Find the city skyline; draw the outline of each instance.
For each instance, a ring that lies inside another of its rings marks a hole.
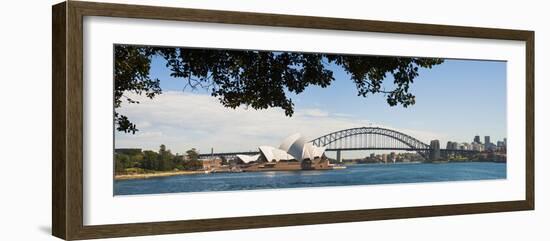
[[[506,138],[506,62],[496,61],[461,60],[448,60],[432,69],[420,69],[420,74],[411,86],[411,92],[416,95],[416,104],[405,108],[400,106],[390,107],[382,95],[371,95],[366,98],[357,96],[357,90],[354,84],[343,70],[333,66],[335,81],[325,89],[316,86],[308,87],[304,93],[291,96],[295,104],[295,113],[293,117],[286,117],[281,109],[254,110],[241,107],[234,110],[223,107],[216,99],[203,90],[192,91],[188,90],[182,91],[184,81],[170,77],[169,72],[160,58],[153,58],[150,74],[154,78],[159,78],[163,93],[152,100],[133,95],[141,104],[123,105],[119,110],[135,121],[139,130],[135,135],[115,132],[115,148],[134,147],[156,150],[161,143],[167,145],[175,152],[182,152],[193,147],[205,152],[213,148],[223,151],[246,151],[260,144],[275,144],[281,136],[299,132],[311,138],[341,129],[365,126],[378,126],[396,129],[416,137],[426,143],[436,138],[443,144],[450,141],[471,143],[475,135],[488,136],[494,141]],[[390,77],[385,82],[392,82]]]

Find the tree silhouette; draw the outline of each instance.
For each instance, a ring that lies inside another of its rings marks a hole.
[[[156,56],[164,58],[172,77],[179,78],[185,81],[185,88],[206,88],[224,107],[235,108],[244,105],[257,109],[264,109],[276,107],[282,108],[287,116],[292,116],[294,112],[294,104],[288,93],[301,94],[309,85],[328,87],[334,80],[333,72],[326,67],[330,65],[340,66],[350,75],[358,90],[357,95],[365,97],[371,94],[384,94],[390,107],[399,104],[405,107],[415,104],[415,96],[409,92],[409,87],[418,75],[419,68],[429,68],[442,63],[443,59],[431,58],[364,56],[315,53],[281,52],[244,50],[230,50],[150,47],[146,46],[115,45],[115,88],[114,99],[115,107],[114,120],[118,131],[135,133],[138,129],[126,116],[119,114],[116,110],[125,101],[131,104],[139,102],[128,97],[125,93],[142,94],[151,99],[162,92],[158,79],[150,79],[149,72],[152,57]],[[384,89],[383,82],[389,74],[394,80],[392,89]]]

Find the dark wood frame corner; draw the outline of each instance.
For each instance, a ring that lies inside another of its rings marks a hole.
[[[52,83],[52,100],[53,106],[52,119],[52,232],[54,236],[69,240],[193,232],[331,223],[467,214],[527,210],[534,210],[534,32],[530,31],[452,26],[346,19],[236,12],[100,3],[69,1],[52,6]],[[526,45],[526,160],[526,187],[525,200],[520,200],[483,203],[393,208],[280,215],[275,215],[160,222],[88,226],[83,224],[83,46],[83,16],[99,16],[221,23],[359,31],[460,37],[525,41]]]

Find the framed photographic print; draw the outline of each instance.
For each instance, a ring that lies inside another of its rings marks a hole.
[[[534,32],[530,31],[238,12],[69,1],[53,6],[53,137],[52,224],[53,235],[69,240],[361,221],[525,210],[534,210]]]

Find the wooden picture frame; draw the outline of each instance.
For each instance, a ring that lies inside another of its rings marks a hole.
[[[86,2],[68,1],[52,6],[52,62],[53,100],[52,127],[53,131],[52,144],[52,232],[54,236],[68,240],[195,232],[333,223],[468,214],[528,210],[534,210],[534,35],[534,31],[483,28],[362,20],[222,11]],[[98,16],[217,23],[288,27],[424,35],[522,41],[526,43],[525,55],[526,67],[526,114],[525,199],[498,202],[375,209],[243,217],[175,221],[87,226],[83,224],[83,51],[83,16]]]

